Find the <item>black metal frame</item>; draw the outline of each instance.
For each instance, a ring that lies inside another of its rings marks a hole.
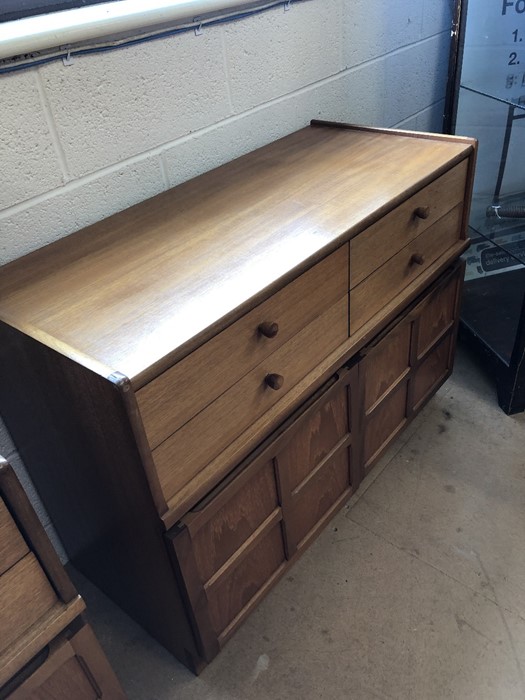
[[[506,361],[494,350],[480,332],[480,328],[469,323],[467,311],[464,303],[460,323],[460,337],[484,362],[495,376],[499,405],[508,414],[518,413],[525,410],[525,294],[522,300],[517,328],[512,330],[515,334],[510,360]],[[468,0],[456,0],[452,45],[450,55],[449,77],[444,120],[444,133],[455,133],[457,109],[460,84]],[[513,123],[518,119],[525,118],[525,114],[516,114],[516,110],[519,106],[500,98],[463,86],[463,88],[507,104],[508,108],[505,134],[497,180],[494,193],[493,205],[499,206],[502,185]],[[500,275],[486,278],[486,285],[501,284]],[[479,281],[465,282],[465,292],[469,285]],[[492,240],[493,244],[497,246],[497,242]],[[525,275],[525,264],[522,273]]]

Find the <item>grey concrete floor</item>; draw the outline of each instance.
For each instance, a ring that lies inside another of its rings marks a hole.
[[[525,414],[508,417],[497,406],[494,387],[465,353],[459,351],[454,374],[372,472],[348,506],[339,513],[305,555],[268,596],[201,676],[196,678],[79,575],[74,577],[88,604],[88,616],[130,700],[238,700],[295,699],[498,700],[525,699]]]

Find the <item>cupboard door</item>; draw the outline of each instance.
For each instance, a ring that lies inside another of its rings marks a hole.
[[[368,473],[388,446],[452,372],[459,313],[459,305],[464,269],[464,264],[456,264],[435,282],[425,294],[381,335],[362,351],[363,358],[359,363],[359,379],[362,410],[362,453],[364,474]]]
[[[361,388],[361,398],[363,409],[363,470],[366,475],[388,445],[406,424],[408,412],[407,396],[408,392],[408,379],[411,368],[410,360],[412,335],[412,318],[403,318],[394,325],[392,329],[365,349],[366,356],[359,364],[359,377]]]
[[[334,385],[307,409],[303,411],[301,417],[275,445],[275,461],[282,499],[287,544],[289,557],[303,550],[356,488],[359,480],[358,459],[353,438],[357,433],[356,423],[357,409],[357,367],[340,371]]]
[[[301,552],[357,486],[358,473],[352,438],[356,428],[352,416],[356,415],[356,390],[357,370],[356,366],[335,376],[294,414],[250,457],[241,464],[228,479],[184,517],[180,524],[167,533],[168,544],[176,570],[186,593],[192,623],[204,659],[210,660],[247,615],[284,572],[296,555]]]
[[[251,610],[283,569],[286,558],[282,524],[282,513],[273,461],[269,455],[263,454],[244,465],[224,484],[215,489],[207,498],[186,515],[180,524],[166,534],[176,569],[182,579],[187,594],[192,622],[204,659],[211,660],[241,621]]]
[[[85,624],[72,638],[58,640],[51,645],[48,657],[29,677],[7,696],[8,700],[125,700],[125,696],[100,646],[89,625]]]

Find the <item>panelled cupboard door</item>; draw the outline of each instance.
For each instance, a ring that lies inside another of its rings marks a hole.
[[[71,639],[62,638],[50,645],[49,654],[44,663],[35,670],[29,677],[7,696],[7,700],[125,700],[125,696],[112,670],[89,625],[85,624]]]
[[[363,470],[366,475],[380,456],[405,425],[448,377],[452,370],[459,315],[459,304],[465,265],[458,263],[435,283],[425,295],[410,309],[367,347],[362,352],[363,358],[359,363],[359,379],[361,400],[363,408],[362,424],[363,434]]]
[[[304,549],[357,487],[359,479],[358,456],[356,448],[357,422],[357,367],[339,371],[334,384],[308,408],[303,411],[299,419],[275,444],[274,459],[279,479],[284,518],[288,554],[290,558]]]
[[[247,615],[356,488],[358,479],[357,458],[351,439],[355,432],[357,368],[341,370],[249,458],[236,469],[231,477],[184,517],[180,524],[166,535],[176,569],[185,587],[191,611],[193,625],[204,658],[210,660]]]

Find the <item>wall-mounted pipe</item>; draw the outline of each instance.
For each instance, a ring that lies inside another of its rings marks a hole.
[[[223,10],[253,5],[259,3],[239,0],[147,0],[117,0],[101,4],[26,18],[0,24],[0,58],[8,58],[19,55],[78,43],[131,31],[180,21],[189,20]]]

